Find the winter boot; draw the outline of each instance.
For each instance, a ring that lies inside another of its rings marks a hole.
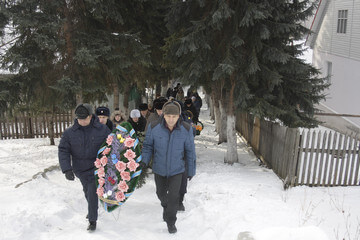
[[[184,195],[182,194],[180,194],[179,200],[178,211],[185,211],[185,208],[183,204]]]
[[[175,224],[167,224],[168,232],[171,234],[173,234],[177,232],[177,228],[176,228]]]
[[[89,221],[89,224],[87,230],[90,231],[95,231],[96,229],[96,221]]]
[[[180,202],[178,207],[178,211],[185,211],[185,208],[182,202]]]

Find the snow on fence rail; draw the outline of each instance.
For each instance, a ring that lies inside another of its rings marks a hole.
[[[237,116],[237,130],[252,148],[256,155],[284,181],[284,187],[301,185],[316,186],[344,186],[359,185],[360,178],[359,173],[360,164],[359,155],[359,149],[360,143],[358,138],[354,136],[343,135],[334,131],[328,131],[316,129],[306,129],[300,130],[296,128],[288,128],[272,122],[257,119],[252,116],[245,113],[239,113]]]
[[[0,119],[0,139],[9,139],[32,138],[36,138],[51,137],[52,133],[54,137],[60,137],[64,130],[72,124],[72,117],[71,112],[57,113],[53,115],[49,113],[45,113],[39,116],[35,116],[29,113],[23,112],[13,117],[3,116]]]

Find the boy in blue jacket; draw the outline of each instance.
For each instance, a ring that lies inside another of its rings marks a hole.
[[[166,221],[169,233],[176,233],[177,231],[175,224],[179,201],[179,192],[182,179],[182,175],[186,170],[189,180],[195,175],[196,165],[195,166],[196,157],[193,130],[191,125],[181,120],[180,116],[181,112],[181,105],[175,101],[169,101],[163,105],[162,110],[163,114],[158,121],[151,123],[148,127],[142,151],[142,167],[147,166],[153,154],[153,161],[152,170],[155,176],[156,192],[163,208],[163,219]]]

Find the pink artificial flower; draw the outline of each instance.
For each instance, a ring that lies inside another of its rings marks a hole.
[[[105,149],[102,154],[105,155],[109,154],[111,150],[111,148],[105,148]]]
[[[120,173],[121,178],[125,181],[129,181],[131,179],[130,174],[129,172],[125,171],[124,171]]]
[[[99,189],[98,187],[96,192],[99,197],[102,197],[104,194],[104,188],[103,187],[99,187]]]
[[[135,152],[130,149],[129,149],[125,152],[124,157],[126,157],[129,161],[134,159],[136,156]]]
[[[132,137],[127,137],[125,140],[124,145],[129,148],[134,146],[135,139],[131,138]]]
[[[120,191],[125,192],[127,191],[129,187],[128,186],[125,181],[120,181],[118,185],[117,186]]]
[[[113,137],[109,135],[106,140],[107,145],[111,146],[110,145],[112,144],[113,138]]]
[[[139,165],[139,164],[134,161],[135,160],[131,160],[127,163],[127,167],[128,167],[130,171],[134,172]]]
[[[125,196],[123,192],[119,191],[117,193],[116,191],[115,197],[117,201],[121,201],[125,200]]]
[[[105,171],[104,167],[100,167],[98,170],[98,176],[101,177],[105,177]]]
[[[101,163],[100,159],[98,157],[95,162],[94,163],[94,164],[96,168],[100,168],[102,166]]]
[[[107,164],[108,160],[106,156],[102,156],[104,157],[101,157],[100,161],[103,167],[104,166]]]
[[[105,183],[105,179],[101,177],[98,179],[99,186],[101,186],[102,187]]]
[[[122,172],[126,169],[126,164],[124,162],[118,161],[115,165],[116,169],[121,173]]]

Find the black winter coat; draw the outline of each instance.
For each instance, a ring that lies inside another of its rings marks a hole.
[[[85,171],[94,170],[94,163],[96,159],[98,151],[101,145],[110,133],[111,132],[107,126],[100,123],[98,119],[94,114],[91,121],[88,126],[83,127],[79,125],[76,118],[74,122],[74,125],[69,128],[65,130],[61,138],[58,148],[58,154],[60,166],[63,173],[72,169],[77,176],[80,173]]]
[[[193,115],[192,121],[195,123],[197,123],[199,120],[199,113],[193,103],[190,103],[192,104],[188,107],[185,103],[184,106],[184,110],[186,111],[190,111]]]
[[[138,121],[139,122],[134,122],[131,117],[130,119],[129,117],[128,121],[132,126],[136,133],[143,132],[145,131],[145,129],[147,121],[143,116],[141,116]]]

